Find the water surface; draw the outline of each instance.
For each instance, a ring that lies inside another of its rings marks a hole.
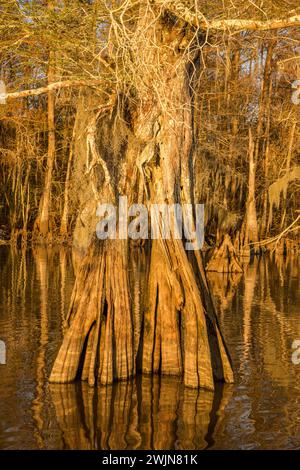
[[[49,385],[47,379],[62,339],[64,317],[67,310],[74,280],[70,250],[60,248],[37,248],[26,251],[13,251],[3,245],[0,249],[0,340],[5,341],[7,349],[7,365],[0,365],[0,449],[277,449],[300,449],[300,366],[292,363],[292,342],[300,337],[300,262],[298,258],[268,257],[257,259],[244,269],[244,274],[236,276],[210,273],[209,280],[214,296],[221,326],[233,359],[236,380],[234,385],[217,385],[215,393],[185,388],[177,378],[139,377],[129,382],[107,387],[90,388],[84,383],[61,385]]]

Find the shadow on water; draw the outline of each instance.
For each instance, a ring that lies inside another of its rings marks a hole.
[[[207,274],[216,305],[221,328],[232,356],[235,374],[235,384],[231,386],[217,385],[215,392],[185,388],[177,378],[139,377],[127,383],[119,383],[112,386],[91,388],[85,383],[50,386],[47,379],[62,339],[65,318],[74,283],[71,251],[63,248],[36,248],[26,251],[13,251],[6,247],[0,247],[0,338],[6,345],[7,365],[0,365],[0,449],[235,449],[272,448],[291,449],[300,448],[300,367],[292,363],[292,342],[300,337],[300,261],[298,257],[266,256],[244,265],[244,273],[237,275]],[[144,282],[142,276],[133,289]]]

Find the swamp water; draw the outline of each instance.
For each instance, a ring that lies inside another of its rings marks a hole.
[[[266,256],[255,260],[238,276],[209,273],[208,277],[217,308],[220,324],[234,363],[235,385],[217,384],[215,392],[184,388],[177,378],[139,377],[129,382],[107,387],[90,388],[84,383],[61,385],[50,385],[47,379],[63,336],[63,320],[67,311],[74,280],[70,250],[62,248],[36,248],[24,252],[0,246],[0,339],[6,345],[6,364],[0,364],[0,449],[231,449],[300,449],[300,366],[292,362],[293,341],[300,338],[300,259]]]

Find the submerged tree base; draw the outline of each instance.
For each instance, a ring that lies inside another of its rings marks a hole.
[[[95,241],[82,263],[77,276],[67,321],[68,329],[51,373],[50,382],[57,383],[65,383],[80,379],[86,381],[92,386],[98,383],[107,385],[117,381],[125,381],[140,371],[145,374],[157,374],[183,377],[184,385],[196,388],[201,387],[214,390],[214,379],[233,382],[233,375],[231,366],[212,306],[205,277],[201,283],[197,283],[197,277],[180,240],[156,240],[152,242],[150,260],[146,267],[144,250],[131,245],[126,240],[110,240],[103,242]],[[204,273],[202,266],[197,266],[198,276]],[[137,270],[137,264],[142,265],[142,273]],[[196,265],[203,262],[198,258]]]
[[[213,271],[222,273],[237,272],[244,272],[238,260],[235,249],[228,234],[225,236],[220,246],[220,247],[214,249],[212,256],[207,265],[206,268],[207,271]]]

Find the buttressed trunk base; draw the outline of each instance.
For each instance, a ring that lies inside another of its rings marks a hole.
[[[78,378],[86,381],[92,386],[97,383],[107,385],[117,381],[127,380],[139,371],[146,374],[158,374],[177,376],[182,376],[185,386],[214,389],[214,378],[228,382],[233,382],[233,374],[222,337],[212,311],[208,317],[201,298],[204,292],[206,307],[211,306],[208,292],[199,286],[192,266],[184,250],[182,240],[153,240],[151,249],[150,262],[144,272],[132,268],[133,256],[140,260],[145,256],[144,249],[123,240],[111,240],[106,242],[94,241],[78,272],[67,322],[69,326],[51,374],[50,382],[71,382]],[[140,279],[143,286],[137,285]]]

